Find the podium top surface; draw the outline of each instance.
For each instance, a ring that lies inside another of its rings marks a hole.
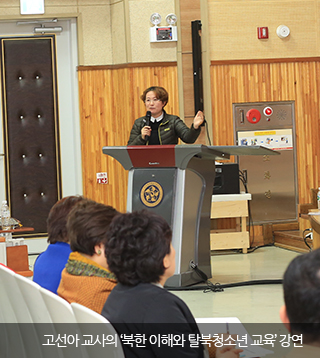
[[[275,155],[279,153],[261,146],[216,146],[194,145],[155,145],[153,146],[106,146],[102,148],[103,153],[112,157],[119,161],[126,170],[133,168],[151,168],[176,167],[182,169],[186,169],[190,160],[194,157],[208,160],[225,159],[229,159],[231,155]]]

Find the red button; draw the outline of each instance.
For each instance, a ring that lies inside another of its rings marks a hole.
[[[261,118],[261,114],[260,114],[259,110],[255,109],[251,109],[246,113],[246,117],[249,122],[253,124],[255,124],[259,122]]]
[[[265,107],[263,111],[264,115],[269,116],[271,116],[273,113],[273,111],[271,107]]]

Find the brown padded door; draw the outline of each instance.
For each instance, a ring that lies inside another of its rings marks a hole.
[[[61,198],[60,162],[56,72],[55,35],[45,36],[1,38],[1,67],[3,111],[6,175],[6,193],[12,216],[21,221],[24,226],[33,227],[35,230],[33,236],[40,236],[46,233],[46,220],[50,209],[57,200]]]

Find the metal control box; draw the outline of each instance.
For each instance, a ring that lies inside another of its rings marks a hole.
[[[298,199],[295,133],[294,105],[294,101],[276,102],[238,103],[233,105],[234,136],[236,145],[243,146],[253,146],[260,145],[278,151],[282,155],[274,156],[242,156],[238,157],[239,169],[246,172],[247,176],[247,184],[248,190],[252,195],[251,207],[252,219],[255,224],[274,222],[279,222],[296,221],[298,218]]]

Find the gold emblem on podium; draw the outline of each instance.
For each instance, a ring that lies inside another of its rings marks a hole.
[[[142,188],[140,192],[140,198],[143,204],[146,206],[150,208],[158,206],[161,202],[163,198],[163,190],[160,184],[154,181],[150,181],[145,184]]]

